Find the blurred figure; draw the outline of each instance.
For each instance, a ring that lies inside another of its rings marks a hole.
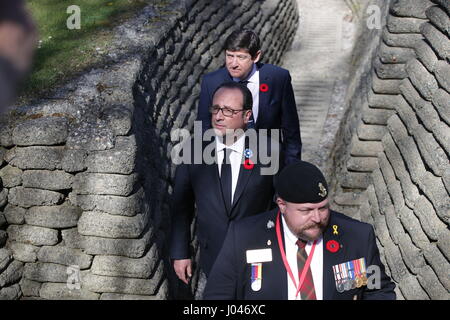
[[[33,55],[37,42],[37,31],[34,23],[31,17],[27,11],[23,0],[0,0],[0,114],[7,110],[5,109],[14,102],[19,84],[29,70],[31,65]]]

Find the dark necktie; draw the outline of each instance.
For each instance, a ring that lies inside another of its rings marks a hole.
[[[247,126],[248,130],[250,128],[254,128],[255,126],[255,120],[254,122],[253,111],[252,114],[249,120],[249,122]],[[246,85],[250,82],[247,80],[241,80],[238,82],[246,86],[248,86]]]
[[[315,290],[311,270],[311,268],[309,267],[300,290],[301,298],[303,300],[316,300]],[[306,261],[308,256],[305,249],[306,244],[307,243],[299,239],[296,243],[298,247],[297,258],[298,270],[300,276],[305,266]]]
[[[222,191],[225,202],[227,206],[228,211],[230,211],[229,209],[231,205],[232,182],[232,178],[231,165],[230,157],[232,150],[228,148],[224,148],[224,158],[221,167],[221,181]]]

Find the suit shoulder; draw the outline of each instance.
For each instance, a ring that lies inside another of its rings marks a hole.
[[[263,227],[267,225],[271,221],[275,224],[275,220],[278,209],[274,209],[269,211],[268,211],[247,217],[237,221],[233,222],[236,231],[238,232],[243,231],[247,233],[251,230],[259,230]]]
[[[285,75],[289,75],[289,71],[288,70],[278,66],[271,64],[263,64],[261,68],[265,68],[267,72],[278,74]]]
[[[219,77],[223,77],[227,75],[227,71],[225,67],[223,67],[219,69],[208,73],[203,76],[203,79],[207,79],[208,80],[213,79]]]

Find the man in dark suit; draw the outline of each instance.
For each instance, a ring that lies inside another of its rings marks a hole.
[[[173,196],[171,241],[170,254],[175,271],[180,280],[187,284],[192,274],[192,264],[190,248],[190,227],[196,206],[197,212],[197,233],[200,249],[200,267],[203,272],[207,276],[222,246],[230,221],[236,221],[244,217],[268,210],[274,207],[273,197],[274,193],[273,180],[273,175],[261,173],[273,164],[261,162],[259,152],[262,147],[262,140],[254,138],[250,136],[249,131],[244,131],[251,115],[252,99],[250,91],[244,85],[234,82],[228,82],[221,85],[216,91],[210,109],[210,117],[214,129],[213,140],[205,143],[201,151],[203,155],[209,147],[214,161],[205,161],[203,156],[199,163],[179,164],[176,171]],[[275,143],[267,146],[272,160],[279,163],[279,152]],[[188,145],[192,147],[195,143],[191,141]],[[276,174],[277,168],[273,167],[273,173]]]
[[[285,162],[289,163],[301,158],[301,143],[299,121],[290,75],[288,71],[274,65],[261,63],[261,49],[259,37],[252,30],[239,30],[232,33],[225,42],[225,67],[204,76],[202,80],[197,119],[203,122],[203,129],[211,128],[211,121],[208,109],[211,104],[213,91],[223,82],[232,81],[244,83],[250,90],[253,96],[252,117],[249,122],[248,128],[263,129],[281,129],[281,144],[285,157]]]
[[[253,216],[231,224],[224,244],[210,274],[204,295],[205,299],[281,299],[288,300],[395,299],[394,284],[386,274],[379,255],[372,226],[347,217],[340,213],[329,210],[328,205],[326,181],[318,168],[309,163],[300,162],[286,166],[276,179],[277,209]]]

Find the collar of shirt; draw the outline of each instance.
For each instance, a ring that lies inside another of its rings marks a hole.
[[[256,75],[257,67],[255,63],[253,63],[253,66],[251,71],[249,75],[248,75],[246,79],[242,80],[238,78],[232,78],[234,82],[245,81],[249,81],[249,83],[250,83],[254,82]]]
[[[316,296],[319,301],[323,299],[322,283],[323,271],[323,237],[321,236],[317,241],[316,247],[313,258],[311,262],[311,270],[315,287]],[[286,257],[292,272],[298,284],[298,277],[297,254],[298,246],[297,248],[296,241],[298,240],[297,236],[292,233],[288,227],[283,215],[282,214],[282,219],[284,236]],[[296,289],[286,270],[288,285],[288,299],[291,300],[301,299],[299,294],[297,298],[295,297]],[[305,248],[308,256],[312,248],[313,241],[308,241],[308,242]]]

